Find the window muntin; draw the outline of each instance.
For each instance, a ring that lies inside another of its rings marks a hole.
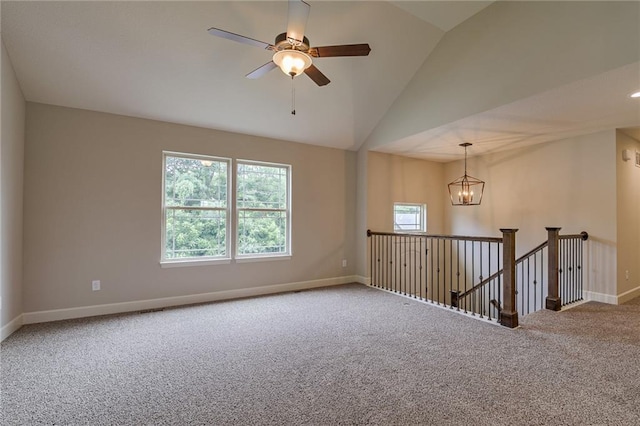
[[[402,203],[395,203],[393,215],[394,223],[394,231],[405,232],[426,232],[426,205],[422,204]]]
[[[163,241],[162,260],[175,261],[201,259],[226,259],[230,257],[229,243],[230,215],[229,209],[230,183],[230,159],[165,152],[163,166]]]
[[[256,257],[290,255],[290,166],[270,163],[263,163],[239,160],[236,169],[236,257]]]

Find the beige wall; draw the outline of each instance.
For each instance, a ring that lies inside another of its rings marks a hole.
[[[0,262],[1,311],[0,320],[3,337],[14,329],[8,324],[14,320],[18,320],[23,311],[22,292],[23,182],[25,108],[25,101],[3,43],[1,43],[1,123],[0,164]]]
[[[593,134],[485,156],[468,158],[468,173],[487,182],[482,205],[474,207],[453,207],[447,203],[445,210],[446,223],[445,228],[447,233],[469,235],[500,236],[499,228],[519,228],[516,237],[518,255],[522,254],[546,239],[546,226],[562,226],[561,234],[574,234],[586,230],[590,236],[586,252],[589,281],[586,289],[601,299],[600,295],[616,296],[616,206],[615,129]],[[463,173],[463,163],[459,161],[446,164],[445,168],[446,182],[451,181]],[[473,146],[469,153],[473,156]]]
[[[439,163],[375,152],[368,152],[363,147],[358,153],[358,162],[357,179],[358,183],[357,200],[357,233],[355,238],[357,262],[356,272],[363,283],[369,278],[368,265],[368,243],[365,230],[393,232],[393,206],[395,202],[419,203],[427,205],[427,231],[432,234],[442,233],[444,229],[444,200],[442,190],[444,183],[444,165]]]
[[[445,34],[442,39],[366,141],[370,149],[482,112],[549,90],[580,79],[594,76],[640,60],[640,38],[637,31],[640,26],[640,2],[586,1],[497,1]]]
[[[640,2],[569,2],[501,1],[492,4],[445,34],[441,40],[359,150],[357,229],[364,230],[370,221],[367,196],[369,174],[362,160],[372,150],[407,137],[556,88],[580,79],[595,76],[640,60]],[[538,147],[483,159],[482,168],[490,173],[481,177],[493,183],[499,175],[502,187],[516,189],[522,185],[540,195],[525,199],[517,192],[499,195],[514,207],[506,218],[496,211],[496,203],[489,202],[480,209],[459,210],[450,218],[450,207],[444,210],[444,232],[498,235],[500,227],[525,225],[518,234],[518,239],[529,245],[544,238],[544,226],[562,223],[565,232],[579,231],[589,226],[594,237],[589,244],[594,279],[599,289],[609,295],[616,294],[616,263],[614,130],[610,130],[603,143],[591,142],[595,153],[602,153],[607,158],[600,158],[579,146],[581,138],[555,148]],[[358,236],[358,274],[366,274],[366,238]],[[445,184],[462,173],[461,162],[447,164]],[[564,165],[552,158],[539,159],[540,153],[551,150],[552,156],[558,149]],[[584,177],[595,185],[596,192],[605,198],[588,197],[592,189],[579,180]],[[596,210],[584,212],[570,209],[575,203]],[[580,195],[570,189],[573,184],[585,187],[586,193]],[[548,199],[544,196],[557,185],[558,195]],[[529,180],[525,172],[533,171],[537,179]],[[547,210],[555,201],[560,206],[559,210]],[[601,172],[607,183],[597,179]],[[529,166],[530,154],[536,160]],[[549,164],[555,168],[548,174]],[[541,216],[533,211],[544,211]]]
[[[32,103],[27,103],[25,186],[25,269],[24,282],[25,312],[30,312],[214,292],[354,275],[354,257],[356,153],[141,119]],[[227,157],[292,164],[292,259],[284,260],[222,265],[167,268],[160,268],[162,150],[216,155]],[[102,280],[102,291],[91,291],[91,280]],[[342,268],[342,259],[348,259],[348,268]]]
[[[393,207],[395,202],[426,204],[427,208],[427,232],[431,234],[443,233],[444,213],[442,188],[444,184],[444,165],[440,163],[369,151],[367,168],[368,172],[367,197],[367,219],[368,229],[383,232],[393,232]]]
[[[357,153],[357,179],[356,202],[356,236],[355,234],[356,256],[356,273],[360,282],[366,283],[369,275],[367,265],[367,246],[368,248],[366,232],[368,228],[368,207],[367,203],[368,181],[368,162],[369,152],[365,149],[360,149]]]
[[[635,166],[635,153],[640,151],[640,142],[630,137],[619,130],[616,135],[616,162],[617,196],[617,271],[618,295],[624,299],[640,296],[640,168]],[[631,157],[630,161],[623,161],[622,151],[626,149],[630,151]]]

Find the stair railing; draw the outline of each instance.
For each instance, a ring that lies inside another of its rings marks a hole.
[[[548,293],[545,278],[547,276],[545,267],[548,260],[548,240],[540,244],[516,260],[517,269],[516,274],[517,286],[517,305],[522,316],[544,308],[546,299]]]
[[[416,298],[489,320],[495,320],[508,327],[517,327],[519,314],[525,315],[541,309],[559,310],[564,306],[583,300],[583,242],[589,238],[587,232],[571,235],[559,235],[560,228],[549,227],[547,240],[518,258],[515,258],[515,229],[501,229],[503,237],[482,237],[431,235],[420,233],[390,233],[367,231],[369,242],[371,286]]]
[[[518,308],[518,312],[522,316],[540,309],[544,306],[546,293],[542,291],[543,268],[544,256],[543,252],[547,246],[547,240],[525,254],[515,260],[516,298],[516,304]],[[469,305],[475,304],[477,299],[484,299],[483,294],[486,293],[485,287],[489,287],[493,285],[502,278],[504,271],[501,269],[480,282],[475,286],[457,295],[457,306],[459,306],[466,312]],[[499,300],[491,299],[488,301],[500,311],[502,307]]]
[[[563,307],[577,302],[583,300],[583,278],[584,271],[583,264],[584,260],[583,251],[583,242],[589,239],[588,233],[584,231],[579,234],[565,235],[559,235],[560,228],[547,228],[548,234],[548,239],[550,251],[549,256],[549,265],[548,292],[546,308],[553,310],[559,310]],[[552,250],[555,250],[555,254],[552,260]]]
[[[567,305],[583,299],[583,248],[582,241],[588,240],[588,234],[584,231],[579,234],[569,235],[558,235],[561,228],[547,227],[548,239],[517,259],[515,263],[516,293],[517,297],[516,305],[521,316],[543,309],[558,310]],[[457,295],[456,300],[457,305],[464,308],[469,304],[475,303],[475,299],[481,298],[485,287],[490,286],[504,273],[500,270],[466,291]],[[489,300],[500,310],[499,300]]]
[[[483,237],[432,235],[417,233],[390,233],[367,231],[369,242],[371,285],[382,289],[472,314],[491,321],[496,320],[508,327],[516,327],[518,323],[518,315],[515,305],[515,229],[502,229],[503,237]],[[491,285],[485,285],[461,308],[458,302],[458,295],[484,281],[487,275],[491,278]],[[496,274],[500,270],[512,271],[511,275]]]

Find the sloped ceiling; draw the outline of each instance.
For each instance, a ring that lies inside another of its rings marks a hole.
[[[636,62],[590,78],[584,79],[477,114],[380,146],[377,151],[444,162],[460,159],[464,151],[458,145],[465,140],[474,143],[469,155],[482,155],[596,132],[608,129],[621,128],[630,136],[640,140],[640,101],[629,96],[631,87],[640,87],[640,63]]]
[[[387,2],[313,1],[306,32],[313,46],[369,42],[373,52],[367,57],[345,58],[317,58],[313,63],[332,81],[328,86],[318,87],[304,75],[294,80],[296,116],[291,115],[292,81],[277,69],[258,80],[245,79],[244,75],[272,59],[268,51],[212,36],[207,33],[208,28],[215,27],[272,43],[277,34],[287,30],[287,1],[174,2],[14,2],[2,1],[2,36],[27,101],[31,101],[153,119],[345,149],[357,149],[408,82],[442,36],[443,30]]]
[[[446,162],[462,157],[464,152],[458,145],[463,142],[471,142],[470,155],[478,155],[576,136],[608,129],[623,128],[629,133],[640,126],[640,98],[630,98],[630,94],[640,89],[640,3],[595,1],[575,2],[506,2],[494,3],[445,34],[439,43],[365,142],[365,149]]]
[[[318,87],[304,75],[292,81],[277,69],[254,81],[243,76],[271,59],[268,51],[211,36],[205,30],[215,27],[269,42],[286,29],[287,5],[286,1],[168,2],[115,2],[1,1],[2,38],[27,101],[37,102],[145,118],[351,150],[361,147],[384,121],[408,115],[393,104],[411,95],[413,88],[430,84],[414,78],[432,59],[436,46],[465,25],[475,31],[493,31],[476,18],[504,10],[505,4],[482,1],[397,1],[387,2],[310,0],[311,10],[306,33],[313,46],[369,42],[372,50],[368,57],[344,58],[319,58],[313,63],[332,80],[328,86]],[[493,108],[384,140],[375,150],[440,161],[461,158],[457,145],[460,141],[474,141],[473,155],[550,140],[609,127],[625,126],[631,134],[640,124],[640,101],[633,103],[617,92],[640,89],[640,66],[637,62],[602,75],[585,78]],[[466,67],[461,71],[478,79],[478,70]],[[418,117],[429,113],[421,110],[408,112]],[[293,87],[296,115],[291,115]],[[451,64],[459,60],[447,50]]]
[[[394,5],[445,31],[448,31],[454,28],[459,24],[480,11],[490,5],[494,1],[485,1],[477,0],[475,1],[391,1]]]

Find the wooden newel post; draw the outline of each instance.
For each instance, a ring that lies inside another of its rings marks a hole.
[[[545,304],[546,309],[555,311],[559,311],[561,308],[561,300],[559,294],[558,277],[559,279],[558,258],[558,248],[559,232],[561,228],[557,227],[546,227],[548,234],[548,295]]]
[[[503,234],[503,306],[500,314],[499,321],[501,325],[511,328],[518,327],[518,315],[516,305],[516,268],[515,262],[516,258],[515,239],[515,234],[518,229],[499,229]]]

